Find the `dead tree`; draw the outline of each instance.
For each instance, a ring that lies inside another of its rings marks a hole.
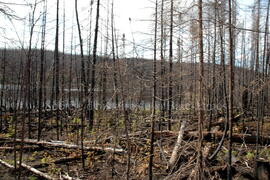
[[[37,0],[35,0],[35,2],[32,8],[32,12],[30,18],[30,35],[27,54],[27,59],[24,78],[23,83],[24,96],[23,107],[23,111],[26,112],[27,110],[28,124],[28,137],[31,138],[31,108],[30,104],[31,98],[31,87],[30,89],[31,83],[31,73],[32,53],[32,42],[34,30],[35,25],[37,21],[35,19],[35,14],[37,6]],[[20,149],[19,164],[20,169],[21,167],[23,155],[23,151],[25,134],[25,115],[23,115],[22,120],[22,124],[21,137],[22,141],[20,145]],[[19,178],[21,172],[19,170]]]
[[[199,48],[200,70],[199,83],[199,110],[198,129],[199,136],[198,141],[198,150],[197,160],[198,174],[198,179],[201,180],[203,179],[203,159],[202,152],[203,146],[202,148],[203,142],[203,136],[202,132],[203,128],[203,124],[204,114],[203,107],[204,93],[203,88],[204,68],[204,57],[203,52],[204,54],[203,47],[203,31],[202,12],[202,0],[198,0],[198,7],[199,27],[199,40],[198,44]]]
[[[112,43],[111,41],[112,46],[113,66],[114,69],[113,74],[114,82],[115,96],[115,100],[116,112],[119,108],[119,100],[118,93],[119,95],[118,90],[118,85],[117,70],[118,72],[116,65],[115,48],[115,43],[114,26],[114,10],[113,12],[114,6],[114,2],[112,1],[111,23],[111,39]]]
[[[164,77],[165,71],[165,67],[164,62],[165,64],[164,53],[164,0],[162,0],[161,3],[161,14],[160,18],[161,32],[160,38],[161,36],[160,45],[160,59],[161,57],[160,64],[161,68],[160,72],[161,84],[161,106],[160,115],[159,126],[159,130],[161,130],[161,125],[163,120],[164,122],[165,114],[165,86],[164,81],[165,81]]]
[[[41,44],[40,67],[40,71],[39,88],[39,108],[38,125],[38,140],[40,140],[41,136],[42,127],[41,124],[42,113],[43,105],[43,98],[44,80],[44,70],[45,52],[45,44],[46,30],[46,26],[47,8],[47,1],[44,1],[43,10],[42,27]]]
[[[61,70],[62,68],[61,73],[61,106],[62,110],[64,108],[66,104],[65,93],[65,31],[66,25],[65,18],[66,20],[65,13],[65,0],[63,2],[63,24],[62,41],[63,41],[62,48],[62,60],[61,58],[62,63]],[[60,123],[60,134],[62,137],[63,133],[63,118],[61,118]]]
[[[171,130],[171,125],[172,113],[173,91],[173,81],[172,77],[173,69],[173,61],[172,63],[173,55],[173,0],[171,0],[170,5],[171,3],[170,16],[170,37],[169,48],[170,46],[169,53],[169,93],[169,99],[168,116],[168,130]]]
[[[70,52],[70,59],[69,70],[69,74],[68,89],[69,89],[68,92],[68,98],[69,114],[71,115],[72,99],[72,84],[73,76],[72,74],[73,70],[72,72],[73,68],[73,38],[74,40],[73,36],[74,30],[73,26],[74,22],[73,23],[74,17],[74,13],[72,16],[72,22],[71,37]]]
[[[99,25],[100,7],[100,0],[97,0],[97,8],[95,29],[93,49],[93,60],[91,74],[91,85],[90,94],[89,117],[89,129],[91,130],[93,129],[94,121],[94,108],[95,92],[95,80],[96,70],[97,52],[97,43],[98,37]]]
[[[75,0],[75,9],[77,25],[79,36],[80,45],[81,59],[81,101],[83,104],[82,103],[81,118],[81,149],[82,161],[82,165],[83,169],[85,168],[84,153],[84,122],[85,114],[84,116],[85,111],[85,107],[87,104],[86,102],[86,105],[84,104],[86,95],[87,95],[88,89],[87,89],[85,73],[84,57],[83,50],[83,42],[81,32],[79,17],[78,12],[78,7],[77,0]]]
[[[6,80],[6,46],[3,53],[2,63],[2,67],[1,65],[2,73],[1,82],[0,89],[1,87],[0,106],[0,119],[1,117],[0,124],[0,132],[4,131],[3,130],[4,119],[3,119],[4,103],[4,95]]]
[[[228,160],[227,175],[227,179],[230,180],[232,179],[232,172],[231,168],[232,162],[232,131],[233,109],[233,103],[234,83],[234,52],[233,37],[232,16],[232,12],[231,8],[232,4],[231,0],[228,0],[229,6],[229,59],[229,74],[230,72],[229,79],[229,134],[228,153]]]
[[[57,140],[59,140],[59,130],[60,112],[60,101],[59,97],[60,93],[59,82],[60,79],[59,74],[60,65],[59,60],[59,52],[58,48],[59,44],[59,0],[57,0],[56,15],[56,26],[55,43],[54,55],[55,69],[55,92],[56,110],[56,115],[57,133]]]
[[[155,5],[155,18],[154,37],[154,48],[153,67],[153,79],[152,98],[152,112],[151,133],[150,152],[148,175],[149,173],[149,180],[152,180],[153,178],[153,168],[154,150],[154,133],[155,129],[156,111],[156,96],[157,92],[156,91],[157,85],[156,78],[157,70],[156,66],[157,56],[157,26],[158,0],[156,0]]]

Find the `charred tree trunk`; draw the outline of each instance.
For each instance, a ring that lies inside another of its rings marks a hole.
[[[117,72],[118,71],[116,65],[115,48],[115,43],[114,26],[114,13],[113,8],[114,10],[114,5],[112,1],[111,23],[111,29],[112,47],[113,63],[114,72],[113,73],[114,83],[115,97],[115,101],[116,111],[118,111],[119,107],[118,87],[118,83]]]
[[[165,118],[165,83],[164,85],[165,78],[164,80],[165,67],[164,62],[165,64],[164,53],[164,48],[163,50],[164,42],[164,18],[164,0],[162,0],[161,3],[161,32],[160,49],[161,47],[160,52],[161,53],[160,56],[161,60],[160,61],[161,71],[160,69],[161,86],[161,108],[160,113],[159,130],[161,130],[161,125],[163,120],[164,122]]]
[[[83,42],[81,34],[80,22],[79,20],[77,0],[75,0],[75,8],[77,25],[79,36],[80,45],[81,59],[81,101],[82,105],[81,116],[81,148],[82,164],[82,168],[85,169],[84,152],[84,126],[85,110],[85,106],[87,106],[87,102],[86,104],[84,104],[85,100],[85,96],[86,96],[88,91],[85,74],[84,56],[83,51]]]
[[[59,77],[59,68],[60,70],[59,63],[59,52],[58,48],[59,44],[59,0],[57,0],[56,15],[56,27],[55,44],[54,56],[55,62],[55,93],[56,109],[56,115],[57,133],[57,140],[59,140],[59,130],[60,112],[60,101],[59,96],[60,92],[59,83],[60,78]]]
[[[198,41],[199,49],[200,68],[199,87],[199,110],[198,129],[199,136],[198,139],[198,147],[197,145],[198,151],[197,159],[198,173],[198,179],[200,180],[204,179],[203,172],[203,158],[202,154],[203,144],[203,132],[202,134],[203,127],[204,113],[203,108],[204,93],[203,88],[204,68],[204,57],[203,52],[204,54],[203,47],[203,31],[202,12],[202,0],[198,0],[198,7],[199,27],[199,43]]]
[[[41,46],[40,64],[40,71],[39,88],[39,108],[38,125],[38,138],[36,139],[40,140],[41,138],[42,125],[41,124],[42,113],[43,105],[43,97],[44,79],[44,70],[45,52],[45,43],[46,29],[46,25],[47,3],[45,0],[44,4],[43,11],[42,28]]]
[[[99,24],[100,6],[100,0],[97,0],[97,7],[96,20],[95,31],[94,38],[93,55],[93,59],[91,75],[91,82],[90,97],[90,101],[89,118],[89,129],[91,130],[93,129],[94,121],[94,105],[95,97],[94,99],[95,89],[95,78],[96,70],[97,52],[97,42],[98,38]]]
[[[232,131],[233,109],[234,101],[233,97],[234,89],[234,54],[233,36],[232,23],[232,12],[231,8],[232,4],[231,0],[228,0],[229,6],[229,59],[229,70],[230,74],[229,79],[229,134],[228,153],[228,160],[227,175],[227,179],[230,180],[232,179],[232,172],[231,168],[232,162]]]
[[[2,61],[2,68],[1,66],[2,72],[1,83],[0,88],[1,86],[1,93],[0,106],[1,104],[0,109],[0,116],[1,120],[0,125],[0,132],[2,132],[4,128],[3,127],[4,122],[2,121],[4,121],[3,114],[3,110],[7,107],[4,107],[4,99],[5,99],[4,95],[6,80],[6,47],[5,47],[3,56]]]
[[[157,74],[156,62],[157,56],[156,58],[157,52],[157,26],[158,0],[156,0],[155,5],[155,16],[154,39],[154,50],[153,69],[153,79],[152,98],[152,107],[151,132],[150,152],[148,175],[149,175],[149,180],[152,180],[153,178],[153,168],[154,150],[154,138],[155,140],[154,133],[155,129],[156,111],[156,89],[157,85],[156,80],[156,72]]]
[[[171,130],[171,126],[172,112],[173,92],[173,77],[172,79],[173,73],[173,61],[172,63],[173,55],[173,0],[171,0],[170,19],[170,40],[169,44],[170,48],[169,53],[169,91],[168,93],[169,97],[168,118],[168,130]]]

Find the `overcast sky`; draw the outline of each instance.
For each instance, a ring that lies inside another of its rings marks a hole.
[[[147,33],[151,28],[151,24],[149,21],[153,12],[153,4],[148,0],[114,0],[115,27],[119,36],[125,33],[126,37],[126,43],[132,43],[134,40],[136,44],[141,44],[152,37],[142,36],[143,33]],[[6,43],[8,47],[20,47],[24,37],[27,43],[29,36],[29,27],[27,27],[27,19],[31,10],[30,6],[18,5],[14,5],[6,4],[15,12],[11,12],[21,18],[26,18],[22,21],[13,20],[12,22],[7,18],[2,15],[0,16],[1,24],[1,35],[5,38],[0,39],[1,46]],[[64,0],[60,0],[60,40],[62,35],[61,33],[63,25],[62,17],[63,7],[63,2],[65,1],[66,13],[66,43],[70,41],[72,29],[72,17],[74,17],[74,0]],[[55,24],[55,18],[56,0],[48,0],[47,34],[47,38],[46,40],[48,49],[53,49],[54,44]],[[90,0],[78,0],[79,18],[80,16],[81,25],[83,33],[83,39],[86,41],[87,32],[89,27],[89,14]],[[105,28],[107,12],[106,8],[108,1],[106,0],[101,0],[101,9],[100,11],[102,19],[100,21],[100,30],[104,33],[99,35],[101,38],[105,38]],[[25,4],[28,2],[34,2],[34,0],[1,0],[0,2],[8,3]],[[36,18],[38,17],[42,7],[42,2],[38,7],[36,14]],[[35,32],[40,32],[40,24],[39,22],[35,28]],[[95,18],[96,4],[93,5],[93,19]],[[34,38],[33,42],[38,42],[38,34]],[[77,28],[74,24],[74,34],[77,34]],[[38,43],[37,47],[41,46]],[[0,4],[1,7],[5,6]],[[65,48],[69,50],[69,47]],[[129,52],[131,49],[127,49]]]
[[[127,41],[126,44],[130,44],[129,48],[127,47],[126,51],[127,55],[132,49],[132,43],[135,42],[137,46],[137,50],[142,57],[144,52],[148,58],[150,53],[147,54],[147,48],[151,45],[150,41],[154,37],[146,34],[153,34],[153,23],[150,21],[154,12],[154,2],[150,0],[114,0],[115,4],[114,3],[115,25],[117,30],[117,34],[120,36],[125,33]],[[0,41],[2,47],[6,43],[8,47],[15,47],[19,48],[23,44],[19,44],[24,41],[23,39],[25,36],[25,41],[28,42],[29,28],[27,25],[27,18],[31,9],[29,6],[15,5],[9,5],[16,15],[22,18],[26,18],[24,21],[20,21],[14,20],[11,22],[1,14],[0,18],[1,24],[1,34],[3,38]],[[65,1],[66,13],[66,36],[65,40],[67,45],[66,50],[67,52],[70,48],[69,42],[71,41],[72,21],[75,23],[73,16],[74,16],[74,0],[64,0],[60,0],[60,48],[62,41],[62,36],[63,20],[62,22],[63,2]],[[46,40],[48,49],[54,49],[55,24],[55,16],[56,0],[48,0],[47,36]],[[90,0],[78,0],[79,8],[79,13],[83,35],[84,42],[86,43],[89,20],[89,8]],[[109,0],[101,0],[101,11],[100,31],[102,31],[99,37],[104,39],[106,35],[105,31],[106,17],[106,7]],[[252,4],[254,0],[238,0],[240,6],[241,16],[246,17],[250,11],[247,7]],[[40,37],[37,33],[40,32],[40,23],[37,23],[35,30],[36,34],[33,41],[39,49],[41,43],[38,41]],[[0,2],[24,4],[27,2],[34,2],[34,0],[1,0]],[[36,17],[38,17],[41,10],[42,5],[40,4],[36,13]],[[93,19],[95,16],[95,12],[96,4],[94,4],[93,11]],[[77,27],[74,25],[74,34],[77,34]],[[4,5],[0,3],[0,7],[3,7]],[[76,43],[78,44],[78,39]],[[104,44],[102,44],[103,48]]]

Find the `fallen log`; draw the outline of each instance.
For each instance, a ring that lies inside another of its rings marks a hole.
[[[232,137],[232,141],[237,143],[241,143],[245,142],[247,144],[256,144],[256,135],[248,134],[233,133]],[[205,131],[203,132],[204,140],[207,141],[212,141],[212,137],[214,137],[218,140],[222,139],[223,133],[222,131],[218,131],[212,132]],[[162,136],[165,137],[177,137],[178,133],[179,132],[173,131],[155,131],[155,135],[157,138]],[[184,136],[183,139],[186,140],[193,140],[197,139],[198,135],[198,132],[196,131],[192,131],[188,132],[184,132]],[[270,137],[266,136],[260,136],[259,140],[259,144],[264,145],[269,145],[270,143]]]
[[[23,163],[21,163],[21,167],[26,170],[29,171],[35,175],[39,177],[41,177],[48,180],[55,180],[58,178],[54,178],[45,173],[42,172],[34,168]],[[0,164],[1,164],[6,167],[13,170],[16,168],[14,166],[0,159]]]
[[[22,162],[21,167],[22,167],[27,170],[40,177],[50,180],[56,180],[56,178],[54,178],[45,173],[42,172],[34,168],[23,163]]]
[[[172,154],[169,161],[169,169],[172,169],[176,162],[178,158],[179,150],[181,146],[182,138],[183,140],[183,135],[186,123],[186,120],[184,120],[181,124],[181,125],[177,139],[176,143],[172,152]]]
[[[24,145],[23,150],[28,151],[36,151],[40,149],[40,147],[38,146],[25,146]],[[14,147],[0,147],[0,151],[14,151]],[[17,148],[16,148],[17,150],[19,149]]]
[[[49,166],[51,164],[60,164],[74,161],[79,160],[81,159],[81,155],[79,156],[71,157],[67,157],[56,160],[50,163],[42,163],[34,165],[32,166],[35,168],[43,168]],[[87,157],[85,154],[84,157]]]
[[[247,144],[256,144],[256,135],[249,134],[245,134],[233,133],[232,138],[232,142],[241,143],[245,142]],[[219,131],[214,133],[213,132],[209,132],[205,131],[204,133],[203,131],[204,140],[209,141],[211,141],[213,136],[215,136],[215,138],[220,140],[223,136],[223,132]],[[259,139],[259,144],[263,145],[267,145],[270,144],[270,137],[265,136],[261,136]],[[197,137],[198,137],[198,132],[194,132],[195,131],[191,132],[187,132],[186,135],[188,138]]]
[[[42,146],[46,147],[47,146],[58,148],[73,149],[81,149],[81,147],[77,145],[73,144],[67,144],[63,142],[65,141],[56,141],[52,142],[44,141],[38,141],[34,139],[24,139],[23,143],[24,142],[26,144],[30,144]],[[92,146],[91,147],[85,146],[84,149],[86,151],[97,151],[106,152],[122,154],[127,152],[123,149],[119,148],[108,147]],[[22,140],[20,139],[16,139],[16,142],[22,142]]]
[[[0,164],[1,164],[6,167],[10,169],[14,169],[16,168],[12,165],[11,165],[8,163],[0,159]]]

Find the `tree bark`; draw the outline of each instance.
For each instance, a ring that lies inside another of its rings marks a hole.
[[[202,0],[198,0],[198,7],[199,27],[199,43],[198,41],[199,48],[200,68],[199,87],[199,110],[198,129],[199,136],[198,143],[198,149],[197,162],[198,172],[197,176],[199,180],[201,180],[204,178],[203,175],[203,159],[202,155],[203,143],[203,132],[202,134],[203,127],[204,113],[203,108],[203,103],[204,95],[203,88],[204,68],[204,57],[203,52],[204,54],[203,47],[203,31],[202,12]]]
[[[231,0],[228,0],[229,4],[229,59],[229,73],[230,71],[229,80],[229,134],[228,153],[228,162],[227,175],[227,179],[230,180],[232,179],[232,166],[231,168],[232,162],[232,134],[233,128],[232,130],[233,123],[232,125],[233,115],[233,105],[234,101],[233,97],[234,89],[234,59],[233,39],[232,20],[232,13],[231,9],[232,4]]]
[[[184,131],[186,123],[186,120],[183,120],[181,124],[181,125],[177,139],[176,143],[175,144],[174,148],[172,152],[172,154],[169,161],[169,169],[171,169],[172,170],[176,162],[177,162],[179,150],[181,145],[181,143],[183,139]]]
[[[155,16],[154,39],[154,49],[153,68],[153,79],[152,98],[152,108],[151,131],[151,137],[150,148],[149,167],[148,171],[149,176],[149,180],[152,180],[153,178],[153,168],[154,150],[154,132],[155,128],[156,112],[156,74],[157,72],[156,67],[157,43],[157,22],[158,4],[158,0],[156,0],[155,5]]]
[[[97,7],[96,20],[95,31],[94,38],[93,55],[93,61],[91,75],[91,82],[90,97],[90,101],[89,118],[89,129],[91,130],[93,129],[94,121],[94,105],[95,97],[94,99],[95,89],[95,78],[96,70],[97,52],[97,43],[98,37],[99,25],[100,7],[100,0],[97,0]]]

